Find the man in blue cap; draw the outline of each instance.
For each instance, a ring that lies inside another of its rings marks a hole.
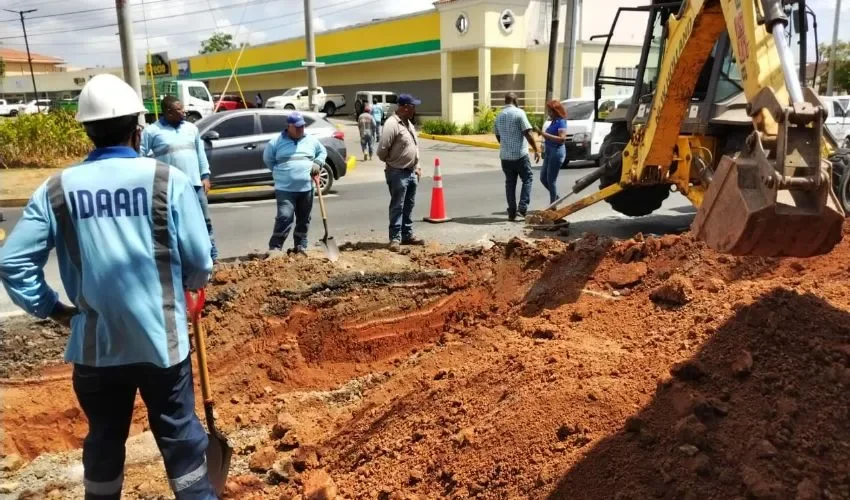
[[[277,204],[277,212],[272,235],[269,241],[269,252],[280,251],[294,224],[294,252],[298,255],[306,255],[307,238],[313,202],[313,179],[318,177],[327,157],[327,150],[315,137],[305,134],[305,120],[300,112],[292,111],[287,118],[288,127],[281,134],[271,140],[264,151],[263,157],[265,165],[272,170]]]
[[[421,177],[421,171],[417,137],[413,122],[415,107],[422,102],[408,94],[401,94],[398,99],[398,106],[395,115],[387,119],[384,125],[377,152],[378,158],[386,163],[385,174],[391,197],[389,209],[389,227],[390,251],[399,252],[402,245],[424,245],[424,240],[414,236],[412,215],[418,183]]]

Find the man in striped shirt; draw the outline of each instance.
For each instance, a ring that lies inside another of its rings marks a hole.
[[[211,244],[211,256],[214,262],[217,261],[218,253],[215,243],[214,232],[208,209],[207,194],[210,188],[210,169],[203,142],[196,126],[186,121],[182,103],[173,96],[166,96],[162,101],[163,114],[160,120],[146,127],[142,135],[140,151],[141,156],[152,157],[166,164],[176,167],[187,175],[195,190],[201,206]]]
[[[535,163],[540,160],[540,153],[536,142],[531,133],[533,129],[524,111],[517,107],[517,95],[509,92],[505,97],[505,106],[498,116],[495,123],[495,132],[496,138],[500,144],[500,156],[502,168],[505,175],[506,195],[508,206],[508,216],[510,221],[524,220],[530,200],[533,176],[528,151],[530,145],[534,152]],[[523,181],[518,205],[516,198],[516,187],[518,177]]]

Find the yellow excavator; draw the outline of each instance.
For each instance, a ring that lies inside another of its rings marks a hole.
[[[695,235],[719,252],[735,255],[786,256],[804,257],[828,253],[841,239],[845,209],[850,209],[850,151],[838,149],[837,142],[824,127],[826,110],[814,91],[806,85],[804,71],[797,72],[790,40],[794,31],[800,35],[800,66],[805,69],[807,18],[805,0],[686,0],[619,9],[607,36],[595,82],[596,103],[613,89],[621,95],[631,95],[605,117],[611,128],[600,149],[600,167],[578,181],[569,194],[535,216],[537,222],[552,223],[604,199],[616,211],[629,216],[646,216],[659,208],[671,192],[679,191],[699,209],[691,227]],[[606,59],[610,45],[617,42],[617,28],[625,26],[633,32],[638,18],[647,24],[638,66],[618,68],[615,76],[605,75]],[[560,208],[565,199],[599,180],[601,190]]]

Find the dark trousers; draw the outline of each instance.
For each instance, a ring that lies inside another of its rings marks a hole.
[[[215,241],[214,232],[211,219],[209,214],[207,194],[205,192],[202,186],[200,187],[196,187],[196,189],[208,232],[211,244],[211,257],[214,262],[218,260],[218,252]]]
[[[566,154],[566,150],[563,145],[556,147],[551,147],[547,145],[546,147],[544,161],[540,173],[540,181],[549,192],[550,196],[550,203],[554,203],[559,197],[557,186],[557,179],[561,168],[565,160]]]
[[[307,238],[310,221],[314,195],[313,191],[295,192],[275,190],[275,194],[277,205],[277,212],[272,235],[269,241],[269,250],[280,250],[294,225],[294,232],[293,237],[295,250],[306,251],[307,247]]]
[[[516,214],[525,215],[530,202],[533,174],[529,157],[527,155],[517,160],[501,160],[502,169],[505,175],[505,180],[506,196],[508,207],[507,211],[509,216],[515,216]],[[518,177],[522,182],[519,204],[517,204],[516,195],[516,188]]]
[[[404,241],[413,237],[413,224],[412,215],[415,204],[415,199],[418,183],[418,178],[413,170],[405,170],[386,167],[385,175],[391,197],[389,208],[389,241]]]
[[[170,484],[177,499],[217,499],[207,475],[205,453],[209,442],[206,433],[194,412],[194,398],[191,362],[188,356],[183,362],[170,368],[163,368],[141,364],[102,368],[74,365],[73,386],[81,407],[89,422],[89,432],[84,441],[83,452],[85,495],[86,500],[120,499],[124,476],[125,446],[131,423],[135,397],[138,389],[147,408],[150,427],[163,457]]]
[[[373,154],[373,136],[369,135],[362,136],[360,141],[362,150],[364,154],[368,152],[370,156]]]

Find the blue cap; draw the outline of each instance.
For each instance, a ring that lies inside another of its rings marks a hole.
[[[398,106],[405,105],[420,105],[422,101],[417,99],[409,94],[401,94],[398,98]]]
[[[306,123],[302,114],[297,111],[292,111],[288,116],[287,120],[288,124],[293,125],[297,127],[305,127]]]

